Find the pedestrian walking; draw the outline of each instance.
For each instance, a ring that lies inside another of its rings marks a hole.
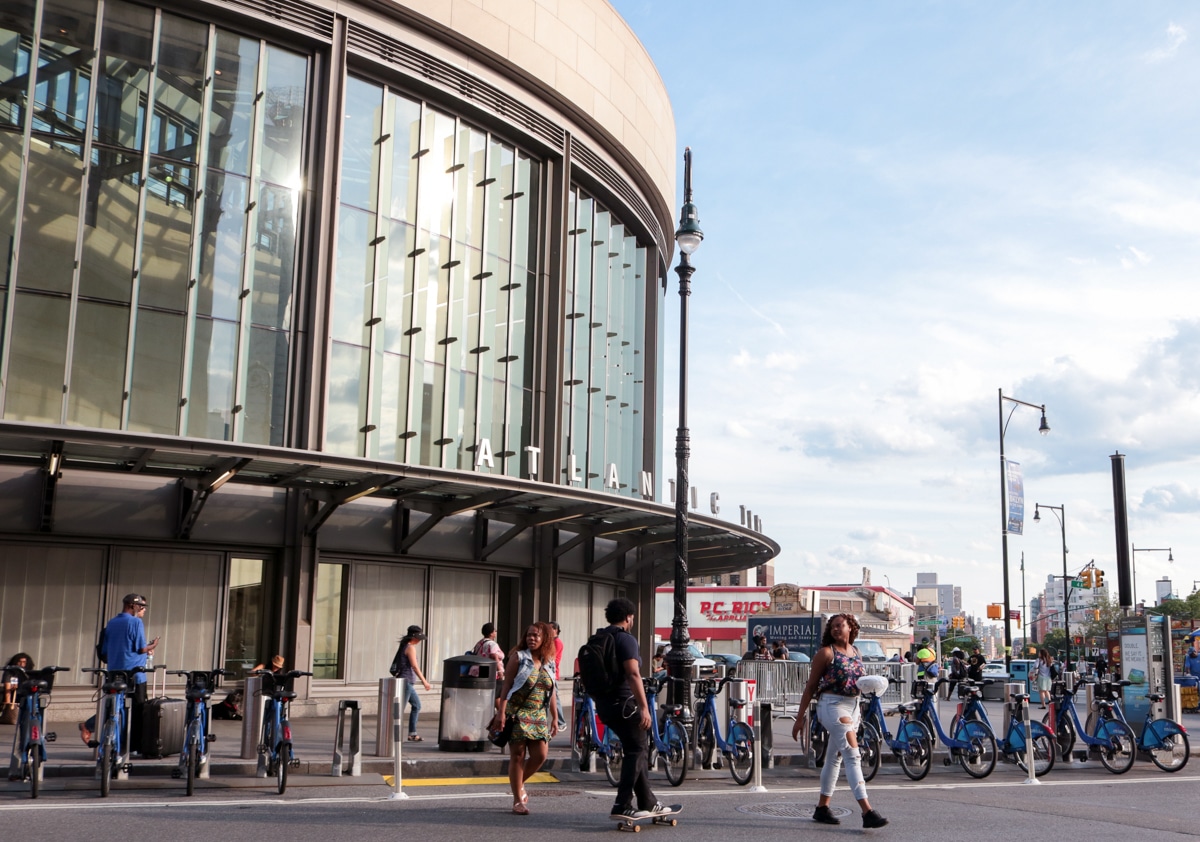
[[[814,698],[818,699],[817,718],[829,734],[829,747],[821,774],[818,804],[813,814],[814,821],[825,824],[841,824],[829,807],[842,765],[846,767],[847,782],[862,811],[863,828],[879,828],[888,824],[888,820],[872,808],[868,800],[866,784],[861,768],[857,731],[860,720],[858,680],[864,677],[865,671],[859,650],[853,645],[859,631],[859,623],[851,614],[837,614],[829,619],[818,651],[811,664],[810,675],[802,696],[792,733],[793,741],[806,729],[810,702]]]
[[[408,733],[407,740],[415,742],[423,741],[422,737],[417,734],[416,729],[419,714],[422,707],[415,685],[419,681],[427,693],[432,687],[421,671],[416,652],[416,646],[427,637],[419,625],[409,625],[405,636],[401,639],[397,652],[389,669],[390,675],[404,679],[405,699],[401,707],[401,716],[405,705],[409,706]]]
[[[524,783],[541,768],[547,758],[549,741],[558,733],[557,714],[557,696],[555,691],[553,631],[546,623],[534,623],[528,627],[520,644],[512,650],[506,663],[504,683],[491,726],[492,731],[507,728],[506,720],[512,718],[512,725],[508,740],[510,754],[509,779],[513,800],[512,813],[528,816],[528,796]]]

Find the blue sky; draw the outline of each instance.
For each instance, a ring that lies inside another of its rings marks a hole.
[[[1052,435],[1040,437],[1036,410],[1017,409],[1005,438],[1007,455],[1023,464],[1027,509],[1026,535],[1010,537],[1012,604],[1021,603],[1020,555],[1026,553],[1027,592],[1036,594],[1062,563],[1059,526],[1053,517],[1032,523],[1033,503],[1066,506],[1069,569],[1094,561],[1116,582],[1110,453],[1125,453],[1131,540],[1137,546],[1174,548],[1174,564],[1161,553],[1136,554],[1138,596],[1153,596],[1155,580],[1167,576],[1184,595],[1200,577],[1200,228],[1200,6],[1182,3],[849,3],[614,0],[613,4],[648,49],[672,97],[679,145],[694,148],[693,187],[706,240],[694,258],[689,415],[692,481],[702,495],[720,492],[724,518],[736,520],[739,504],[751,508],[782,547],[776,578],[803,584],[857,581],[866,565],[876,581],[907,592],[923,570],[963,587],[964,606],[975,613],[1002,597],[997,392],[1046,406]],[[673,477],[677,385],[666,383],[663,477]],[[677,359],[677,281],[670,274],[668,365]]]

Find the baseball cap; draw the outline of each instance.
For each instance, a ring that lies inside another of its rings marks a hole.
[[[143,595],[135,593],[129,593],[123,599],[123,604],[128,605],[146,606],[148,603],[146,599]]]
[[[407,630],[407,636],[414,639],[421,640],[425,639],[425,635],[422,629],[419,625],[410,625]]]

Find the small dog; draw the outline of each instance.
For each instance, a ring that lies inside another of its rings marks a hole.
[[[244,691],[239,689],[231,692],[221,701],[212,707],[212,715],[214,719],[223,720],[243,720],[241,708],[244,697]]]

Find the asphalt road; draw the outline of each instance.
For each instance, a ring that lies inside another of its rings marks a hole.
[[[529,785],[531,816],[513,816],[506,784],[482,779],[405,781],[405,800],[391,800],[389,786],[375,774],[355,779],[296,777],[280,797],[263,781],[205,782],[192,799],[184,796],[178,780],[130,781],[117,786],[109,799],[98,799],[93,782],[82,780],[47,781],[38,801],[10,791],[0,801],[0,825],[13,834],[21,827],[41,838],[75,840],[115,834],[149,840],[228,840],[275,838],[301,842],[396,839],[453,842],[486,837],[487,842],[528,842],[531,835],[551,840],[615,833],[615,824],[606,818],[614,793],[602,776],[560,772],[549,782]],[[1019,771],[1002,763],[988,780],[970,780],[957,768],[936,768],[924,782],[910,782],[893,765],[885,767],[870,786],[870,800],[892,823],[882,830],[862,831],[855,805],[843,786],[832,803],[845,822],[839,827],[816,826],[809,817],[817,796],[817,770],[781,768],[769,773],[764,794],[734,785],[728,775],[712,771],[673,790],[658,773],[651,777],[660,800],[684,805],[678,828],[643,826],[643,840],[662,834],[694,842],[792,842],[797,834],[868,834],[895,840],[1006,840],[1062,838],[1093,840],[1167,839],[1200,836],[1194,810],[1200,767],[1169,776],[1140,761],[1128,775],[1115,776],[1094,764],[1056,769],[1038,785],[1028,785]]]

